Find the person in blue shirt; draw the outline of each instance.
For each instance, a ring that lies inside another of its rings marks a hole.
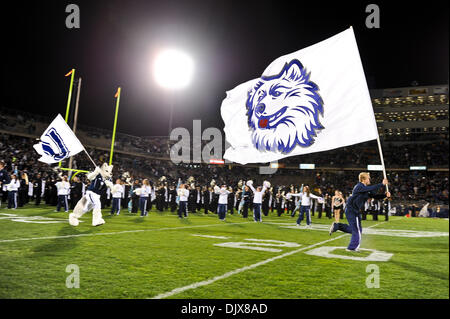
[[[345,213],[348,223],[348,224],[333,222],[330,228],[329,235],[339,230],[343,232],[352,234],[350,242],[347,248],[348,251],[358,251],[361,241],[362,230],[361,223],[361,216],[360,212],[368,198],[383,199],[392,195],[388,192],[381,194],[376,194],[377,191],[388,184],[388,180],[384,178],[381,184],[370,185],[371,178],[369,173],[363,172],[359,174],[359,183],[354,186],[351,196],[348,199],[346,204]]]

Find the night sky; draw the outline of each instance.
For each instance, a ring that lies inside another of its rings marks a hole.
[[[22,2],[2,7],[1,105],[53,117],[58,113],[65,114],[69,81],[64,75],[72,68],[76,68],[76,75],[82,77],[79,123],[108,129],[112,129],[115,102],[114,95],[118,86],[122,87],[118,126],[118,132],[142,136],[167,135],[171,98],[175,106],[173,127],[182,126],[192,131],[192,119],[202,119],[202,129],[213,126],[223,129],[223,122],[220,115],[220,106],[226,92],[241,83],[259,76],[273,59],[316,43],[343,31],[351,25],[354,29],[369,88],[386,88],[408,86],[415,80],[421,85],[448,84],[448,2],[395,1],[395,5],[386,1],[287,1],[151,1],[126,0],[118,1],[75,1],[70,2],[62,1],[44,1]],[[196,63],[193,83],[172,97],[155,83],[151,71],[151,64],[157,50],[166,47],[177,47],[189,53]],[[81,29],[66,29],[66,6],[71,3],[79,4],[81,15]],[[371,3],[379,4],[381,16],[381,29],[366,29],[366,6]]]

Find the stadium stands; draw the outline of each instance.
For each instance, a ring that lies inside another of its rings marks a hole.
[[[372,91],[374,110],[383,146],[385,162],[395,200],[404,203],[423,200],[448,206],[448,86],[433,86],[379,90]],[[212,179],[236,186],[237,180],[250,178],[258,182],[268,178],[275,185],[285,186],[306,183],[329,193],[338,188],[346,194],[350,193],[358,173],[367,169],[367,164],[379,164],[380,160],[375,141],[367,142],[330,151],[286,158],[280,161],[280,167],[275,175],[259,175],[258,165],[243,166],[234,164],[218,165],[185,163],[175,164],[170,160],[170,148],[178,141],[171,141],[166,137],[139,137],[118,133],[116,137],[114,165],[114,175],[120,175],[127,170],[136,179],[147,177],[154,181],[165,175],[173,184],[180,178],[184,180],[193,175],[199,184],[208,184]],[[6,161],[10,170],[27,171],[29,175],[40,173],[49,178],[56,178],[55,172],[47,165],[37,161],[38,156],[31,147],[52,119],[7,108],[0,108],[0,159]],[[111,131],[79,125],[76,134],[94,159],[99,162],[108,161],[111,136]],[[75,156],[74,168],[91,169],[91,165],[86,156],[80,155]],[[316,170],[299,170],[299,163],[315,163]],[[411,170],[411,166],[426,166],[424,171]],[[381,179],[381,172],[372,172],[376,179]],[[202,148],[208,142],[202,140]]]

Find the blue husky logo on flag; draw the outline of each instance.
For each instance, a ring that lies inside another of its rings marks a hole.
[[[48,142],[41,140],[42,145],[42,149],[46,155],[47,155],[54,158],[54,160],[59,161],[69,156],[70,153],[63,140],[58,133],[55,128],[50,128],[48,132],[44,136],[47,137],[53,142],[53,146]]]
[[[309,80],[310,76],[299,60],[295,59],[286,64],[278,75],[271,76],[262,76],[255,86],[248,93],[248,97],[246,102],[248,121],[249,126],[252,130],[252,143],[258,150],[277,151],[288,153],[292,151],[296,145],[307,147],[313,145],[316,131],[324,128],[319,121],[319,115],[323,116],[323,101],[318,93],[319,87],[313,82]]]

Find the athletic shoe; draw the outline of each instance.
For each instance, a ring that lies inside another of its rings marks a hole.
[[[335,225],[337,225],[336,221],[335,223],[334,221],[331,225],[329,232],[330,237],[331,235],[331,234],[335,232],[336,231],[338,230],[335,229]]]
[[[307,225],[306,228],[311,229],[313,227],[311,225]]]
[[[346,251],[353,252],[360,252],[360,250],[358,249],[353,249],[355,250],[349,249],[347,247]]]
[[[297,228],[298,227],[302,226],[300,224],[296,224]]]

